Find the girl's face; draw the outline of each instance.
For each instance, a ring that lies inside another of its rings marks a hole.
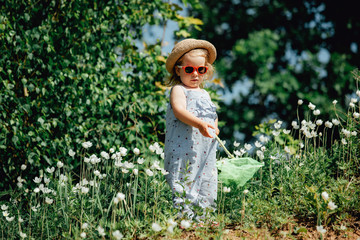
[[[186,73],[184,69],[176,67],[176,73],[180,78],[183,84],[189,88],[198,89],[200,88],[200,84],[202,83],[204,78],[204,73],[203,75],[199,74],[197,70],[191,73]],[[194,67],[205,66],[205,57],[197,55],[191,54],[193,53],[189,53],[185,55],[184,54],[183,60],[181,66],[190,66]]]

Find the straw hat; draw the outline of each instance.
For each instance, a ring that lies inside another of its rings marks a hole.
[[[207,49],[209,53],[209,63],[211,64],[215,61],[217,53],[216,54],[216,49],[213,44],[205,40],[190,39],[186,39],[177,43],[174,47],[172,51],[166,61],[166,68],[169,73],[172,73],[173,71],[174,66],[178,59],[191,50],[200,48]]]

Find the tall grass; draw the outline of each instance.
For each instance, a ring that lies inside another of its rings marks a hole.
[[[348,112],[340,113],[333,102],[337,118],[331,119],[321,119],[321,110],[311,103],[299,99],[298,112],[298,119],[285,128],[285,124],[278,120],[271,121],[258,126],[256,143],[242,145],[235,143],[234,156],[251,156],[266,164],[244,187],[238,187],[235,182],[227,186],[219,182],[219,190],[217,212],[212,215],[212,219],[220,222],[220,226],[205,234],[221,238],[225,224],[237,225],[243,228],[261,227],[275,232],[287,227],[287,234],[297,235],[312,229],[317,231],[320,237],[325,237],[329,230],[346,231],[351,228],[351,218],[360,212],[360,203],[359,170],[360,164],[359,127],[360,91],[356,90],[356,95],[350,97]],[[94,154],[89,154],[89,149],[94,148],[90,142],[83,142],[81,152],[75,152],[70,149],[68,158],[47,167],[34,179],[28,179],[23,174],[18,177],[18,188],[2,192],[1,212],[0,231],[2,239],[72,239],[91,238],[121,239],[150,238],[164,236],[171,238],[179,235],[187,229],[193,229],[191,221],[184,219],[176,219],[177,210],[172,207],[171,192],[163,176],[168,173],[161,167],[163,152],[161,144],[155,143],[147,149],[128,149],[124,145]],[[79,158],[80,164],[75,172],[66,163],[73,158]],[[306,103],[309,109],[303,115],[299,111],[299,107]],[[203,228],[211,228],[211,222]],[[358,72],[354,71],[354,76],[358,78]],[[20,166],[24,171],[27,165]]]

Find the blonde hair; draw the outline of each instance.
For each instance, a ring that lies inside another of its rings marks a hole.
[[[204,86],[204,81],[212,80],[211,79],[214,73],[214,69],[213,65],[209,63],[209,53],[206,49],[200,48],[196,48],[198,49],[193,49],[183,55],[177,60],[175,64],[171,75],[165,84],[170,87],[183,83],[182,82],[180,78],[181,77],[176,74],[176,66],[181,65],[185,55],[190,54],[203,57],[205,58],[205,66],[208,67],[208,71],[204,75],[204,80],[199,87],[203,88]]]

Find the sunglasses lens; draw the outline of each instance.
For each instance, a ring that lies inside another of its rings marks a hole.
[[[189,74],[193,72],[194,70],[194,68],[189,66],[187,67],[185,67],[185,72]]]
[[[207,72],[207,68],[205,67],[199,67],[198,70],[199,74],[205,74]]]

